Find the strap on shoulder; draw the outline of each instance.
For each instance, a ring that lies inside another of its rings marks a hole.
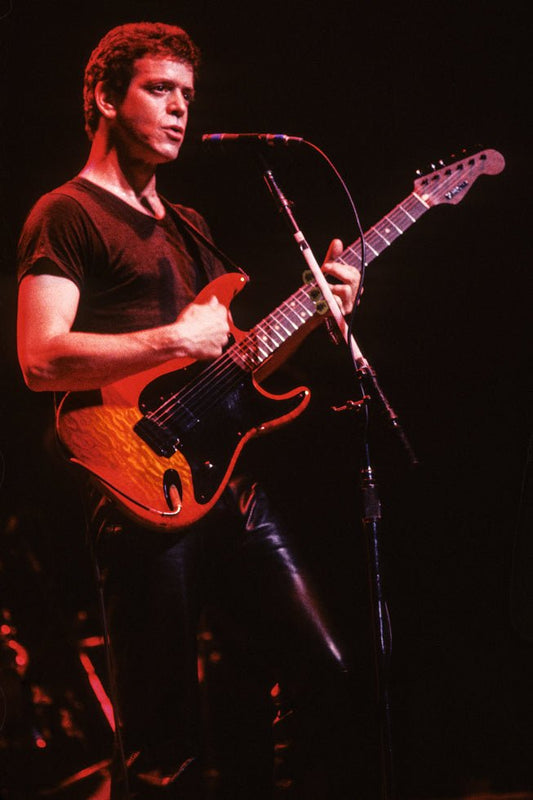
[[[248,274],[234,262],[194,225],[180,210],[166,200],[165,206],[187,229],[200,243],[208,249],[226,266],[244,275]]]

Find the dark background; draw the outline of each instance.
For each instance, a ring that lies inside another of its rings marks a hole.
[[[82,168],[88,151],[81,114],[82,71],[96,41],[113,25],[143,18],[183,25],[201,47],[205,57],[188,133],[179,161],[161,171],[159,188],[170,198],[203,211],[220,246],[252,276],[244,310],[238,299],[234,314],[243,328],[262,318],[299,285],[303,263],[269,196],[254,157],[246,151],[211,152],[199,143],[202,132],[267,131],[305,137],[329,156],[349,188],[366,231],[411,192],[416,171],[468,149],[496,148],[507,162],[501,175],[480,178],[459,205],[433,208],[369,267],[355,333],[422,464],[414,471],[375,402],[371,407],[370,449],[384,509],[380,535],[383,579],[393,630],[391,695],[397,784],[401,798],[449,797],[480,791],[533,792],[533,642],[531,523],[528,472],[531,432],[531,286],[529,198],[530,174],[525,121],[530,103],[530,34],[518,3],[406,3],[387,10],[381,4],[332,1],[247,3],[98,0],[86,5],[1,0],[0,11],[2,95],[0,257],[2,337],[0,452],[2,460],[2,605],[19,618],[17,632],[42,680],[64,657],[86,613],[88,629],[98,630],[77,495],[69,474],[49,457],[45,433],[50,420],[50,397],[32,395],[24,388],[16,362],[14,253],[18,231],[30,206],[43,192],[65,181]],[[299,420],[268,438],[251,444],[243,459],[266,481],[291,522],[356,672],[362,707],[372,706],[372,666],[364,535],[361,528],[358,477],[362,441],[357,417],[330,410],[358,393],[347,354],[321,330],[314,333],[279,376],[281,386],[310,385],[312,405]],[[334,235],[351,244],[359,236],[345,193],[326,161],[306,146],[270,153],[270,163],[319,262]],[[67,775],[85,761],[78,755],[53,767]],[[86,756],[100,755],[87,731]]]

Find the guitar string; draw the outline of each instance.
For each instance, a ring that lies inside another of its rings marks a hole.
[[[217,399],[209,390],[213,384],[220,388],[223,376],[236,379],[235,386],[241,378],[244,369],[250,371],[262,364],[279,346],[274,339],[274,333],[270,333],[270,341],[274,340],[274,348],[261,338],[277,326],[283,329],[284,335],[275,329],[275,334],[283,343],[309,319],[313,316],[309,303],[305,303],[313,289],[312,285],[302,287],[283,304],[232,346],[220,357],[202,372],[198,379],[172,395],[159,407],[146,415],[153,421],[163,424],[171,418],[175,410],[180,408],[191,397],[205,395],[216,403]],[[283,309],[291,304],[298,306],[305,312],[305,317],[290,309],[290,313],[297,322],[293,321]],[[206,409],[197,405],[194,410],[199,414]],[[265,351],[261,351],[261,344]],[[240,358],[241,364],[237,363]]]
[[[246,360],[246,351],[249,350],[249,342],[253,341],[256,348],[260,348],[258,341],[266,346],[260,335],[262,329],[273,326],[269,323],[269,319],[274,319],[276,314],[280,313],[280,309],[276,309],[263,323],[261,323],[252,330],[251,335],[246,337],[238,343],[237,347],[234,346],[232,350],[226,352],[230,356],[234,353],[238,355],[244,353],[245,357],[243,360],[245,366],[250,367]],[[187,387],[184,387],[180,392],[173,395],[169,398],[157,409],[149,414],[150,418],[155,422],[164,423],[168,421],[174,414],[176,409],[173,402],[184,403],[187,399]],[[197,393],[210,388],[209,383],[219,382],[218,388],[223,391],[229,386],[219,381],[224,372],[224,360],[227,364],[227,359],[221,358],[215,362],[215,369],[208,369],[202,374],[202,378],[209,380],[202,385],[202,380],[195,382],[190,391]],[[408,206],[412,209],[414,197],[408,196],[405,200],[389,213],[389,217],[401,215],[405,217],[406,212],[403,206]],[[360,256],[355,252],[355,248],[360,240],[345,251],[341,257],[337,260],[341,261],[348,251],[357,256],[360,261]],[[236,386],[243,373],[233,371],[235,375]],[[387,239],[381,235],[381,242],[375,242],[383,248],[383,240],[387,244]],[[254,364],[254,353],[252,356],[252,366],[259,366],[263,361]],[[311,291],[318,289],[315,283],[310,284]],[[379,254],[379,249],[372,248],[375,256]],[[288,306],[293,298],[292,297],[282,305]],[[206,408],[197,408],[197,413],[201,413]],[[226,369],[231,368],[234,364],[228,364]],[[408,214],[410,218],[409,225],[413,222],[412,217]],[[301,323],[299,319],[299,325],[294,329],[296,330],[300,327]],[[420,201],[416,199],[416,204],[420,205]],[[216,395],[212,401],[217,402]],[[222,370],[217,370],[216,367],[222,367]],[[283,306],[281,306],[281,313],[283,313]],[[424,206],[423,211],[428,210]],[[286,331],[286,333],[292,334],[292,332]],[[283,338],[281,343],[287,339]],[[382,223],[378,223],[375,228]],[[267,357],[272,353],[267,353]]]
[[[195,383],[189,393],[192,392],[201,398],[201,393],[209,388],[209,382],[218,384],[219,393],[229,388],[228,384],[222,384],[221,377],[229,368],[232,375],[226,377],[234,378],[236,387],[242,376],[242,371],[235,363],[231,364],[225,358],[217,361],[212,369],[207,369],[203,376],[204,380]],[[184,418],[188,409],[180,408],[187,398],[187,392],[182,390],[171,397],[154,412],[149,416],[153,421],[162,424],[174,418],[176,422],[176,412],[181,410]],[[247,336],[232,349],[238,355],[249,351],[249,341],[253,341],[256,348],[260,349],[258,342],[259,338],[264,343],[259,335],[264,327],[262,323],[253,330],[252,335]],[[401,213],[405,216],[405,211],[403,207],[409,205],[411,208],[413,204],[408,202],[413,199],[410,195],[405,201],[394,209],[390,216]],[[217,402],[218,396],[210,394],[211,405]],[[195,414],[203,413],[207,409],[196,406]],[[244,362],[245,366],[249,367],[245,357]],[[233,352],[229,351],[227,356],[231,357]],[[352,245],[351,251],[357,256]],[[379,250],[374,250],[375,255],[379,254]],[[252,356],[252,368],[255,360]],[[237,366],[237,370],[230,368],[233,366]],[[256,366],[261,364],[261,358]],[[273,317],[278,311],[269,316]],[[271,354],[267,352],[266,358]],[[411,217],[410,224],[414,221]],[[227,366],[223,365],[225,360]],[[206,382],[206,378],[211,379]],[[418,205],[421,202],[417,200]]]
[[[417,219],[423,212],[427,210],[426,205],[420,210],[421,201],[409,195],[405,200],[390,213],[390,217],[401,214],[404,221],[406,214],[409,218],[409,225],[411,225],[415,219]],[[380,253],[380,249],[378,248],[384,249],[388,244],[386,237],[376,232],[377,236],[379,236],[379,239],[375,239],[376,244],[376,248],[372,248],[374,254],[372,258]],[[254,335],[250,338],[252,338],[256,347],[256,348],[260,349],[260,346],[263,345],[268,347],[261,336]],[[203,387],[197,383],[194,387],[194,391],[198,391],[203,388],[209,388],[207,385]],[[219,374],[215,372],[211,374],[211,378],[216,381],[219,379]],[[406,211],[405,207],[409,207],[409,210],[413,211],[417,214],[414,218],[408,211]],[[360,259],[360,256],[356,253],[354,253],[354,247],[358,244],[356,243],[350,248],[347,249],[350,250]],[[186,393],[181,393],[179,400],[180,402],[186,399]],[[224,390],[228,385],[220,383],[218,388]],[[252,366],[258,366],[262,363],[261,359],[260,361],[254,364],[252,359]],[[261,327],[258,327],[253,333],[261,332]],[[247,339],[242,340],[242,344],[248,344]],[[174,409],[173,406],[170,410],[170,415],[172,415]],[[240,372],[236,380],[240,380],[241,375]],[[277,313],[279,313],[279,309],[277,312],[273,312],[272,317]],[[217,400],[216,395],[213,399],[215,403]],[[197,409],[199,413],[204,409]],[[337,260],[342,261],[342,256]],[[161,408],[157,410],[160,411],[163,409],[163,405]],[[407,226],[405,226],[403,230],[407,230]],[[316,283],[312,287],[316,289]],[[287,340],[283,337],[282,342]],[[267,357],[272,353],[267,353]],[[270,329],[274,326],[269,325]],[[267,327],[266,323],[263,328]],[[171,401],[175,399],[174,396]],[[383,225],[386,224],[382,221]],[[247,363],[246,366],[250,366]],[[267,323],[269,318],[267,318]],[[288,333],[293,333],[289,332],[285,331]],[[377,225],[374,227],[377,228]],[[382,243],[385,242],[385,245]]]
[[[242,369],[231,356],[233,350],[238,355],[244,353],[244,365],[249,368],[249,364],[246,363],[246,353],[250,351],[249,342],[253,341],[255,346],[258,347],[258,334],[265,327],[264,323],[268,324],[268,320],[282,309],[278,309],[255,328],[242,340],[227,351],[224,355],[231,359],[231,364],[223,357],[215,362],[202,375],[203,380],[195,381],[188,393],[202,398],[202,391],[209,389],[209,383],[216,383],[220,395],[209,394],[211,407],[218,402],[218,398],[231,386],[237,386],[242,377]],[[176,393],[157,409],[149,415],[152,420],[160,424],[167,423],[171,420],[179,423],[179,419],[175,412],[181,412],[180,416],[185,420],[187,411],[191,409],[182,407],[187,397],[186,387],[180,392]],[[390,212],[389,217],[401,214],[405,217],[406,213],[409,218],[409,226],[427,209],[426,205],[420,210],[420,200],[410,195]],[[360,260],[360,256],[355,249],[360,240],[346,250],[352,253]],[[205,413],[210,404],[206,407],[196,406],[194,412],[198,414]],[[221,377],[226,371],[226,378],[233,379],[233,384],[222,383]],[[418,213],[414,218],[405,209],[414,210],[416,205]],[[381,244],[381,249],[387,246],[387,239],[382,236],[385,246],[378,239],[375,244]],[[372,247],[374,257],[379,254],[380,250]],[[374,232],[380,224],[385,224],[383,220],[368,233]],[[311,290],[316,289],[316,284],[310,284]],[[291,297],[284,305],[288,305],[293,298]],[[261,360],[254,366],[259,366],[262,362]],[[252,369],[254,365],[254,358],[252,358]],[[267,352],[266,359],[271,354]],[[337,260],[343,260],[342,256]],[[223,361],[227,361],[224,367]]]
[[[230,385],[237,386],[242,377],[243,367],[239,366],[233,356],[241,357],[245,368],[250,371],[262,364],[263,360],[254,365],[256,354],[252,353],[252,367],[245,361],[250,355],[250,342],[259,350],[258,340],[265,327],[273,328],[269,320],[274,320],[276,314],[280,312],[285,316],[283,309],[303,291],[307,289],[307,300],[312,291],[317,289],[316,283],[311,283],[301,288],[264,320],[256,326],[241,340],[230,348],[218,359],[203,372],[199,380],[175,393],[153,412],[149,412],[146,416],[158,424],[163,424],[171,419],[177,422],[176,411],[181,411],[181,416],[185,418],[186,411],[181,407],[188,397],[196,397],[203,401],[208,400],[208,407],[197,406],[196,413],[205,413],[206,408],[213,406]],[[431,206],[427,205],[413,192],[375,225],[370,230],[365,236],[366,242],[374,233],[374,244],[370,240],[371,260],[422,216]],[[349,263],[345,257],[349,254],[355,256],[360,261],[360,255],[356,250],[361,240],[357,240],[343,252],[337,260]],[[404,230],[400,227],[395,231],[390,230],[387,221],[391,220],[395,229],[398,214],[408,215],[409,223]],[[452,168],[449,175],[439,182],[439,188],[446,189],[448,184],[455,182],[457,172],[463,165],[456,165],[455,174]],[[390,241],[379,232],[380,227],[393,234]],[[207,398],[207,392],[214,383],[220,391],[218,396],[210,391]],[[294,333],[304,324],[305,320],[296,327]],[[268,352],[264,360],[272,354]],[[281,344],[287,339],[282,339]]]
[[[175,400],[178,404],[177,409],[186,403],[188,410],[192,410],[190,398],[196,400],[193,411],[197,414],[205,410],[198,401],[207,397],[214,402],[219,398],[209,391],[214,383],[219,390],[229,388],[228,380],[234,380],[236,385],[242,378],[243,370],[251,371],[262,363],[274,352],[278,345],[272,332],[277,325],[275,336],[283,342],[303,323],[302,316],[298,317],[298,325],[292,321],[283,312],[283,318],[289,322],[283,322],[278,312],[253,329],[241,340],[234,345],[220,358],[205,370],[188,392],[186,387],[171,397],[167,403],[163,404],[152,417],[155,421],[166,422],[173,416],[176,409]],[[305,318],[308,319],[313,315],[308,306],[300,302],[298,303],[305,312]],[[274,342],[274,347],[263,339],[270,329],[270,340]]]

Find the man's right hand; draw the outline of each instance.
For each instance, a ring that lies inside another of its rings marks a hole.
[[[192,302],[179,314],[174,325],[177,341],[177,349],[181,356],[191,357],[195,360],[209,360],[220,356],[229,339],[230,331],[230,315],[228,309],[216,297],[211,296],[208,302]]]
[[[206,302],[191,302],[178,316],[174,323],[150,329],[116,334],[87,333],[72,330],[79,299],[79,288],[68,278],[46,275],[28,275],[20,284],[18,315],[18,346],[20,363],[27,385],[34,391],[63,391],[95,389],[176,358],[188,358],[194,360],[209,360],[219,356],[228,341],[231,317],[227,308],[214,295]]]

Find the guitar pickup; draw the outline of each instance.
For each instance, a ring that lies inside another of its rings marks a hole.
[[[159,456],[169,458],[175,453],[179,446],[180,442],[179,438],[175,437],[170,431],[148,417],[144,416],[133,427],[134,432]]]

